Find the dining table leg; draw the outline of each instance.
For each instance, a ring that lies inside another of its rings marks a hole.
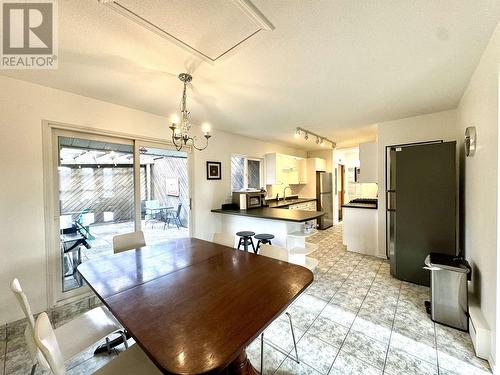
[[[243,350],[233,362],[229,365],[228,370],[228,375],[259,375],[259,372],[253,367],[248,358],[245,350]]]

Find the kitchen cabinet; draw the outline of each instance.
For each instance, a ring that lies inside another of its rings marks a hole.
[[[305,165],[305,159],[288,155],[276,153],[265,154],[266,168],[266,185],[284,185],[303,184],[307,182],[307,171]]]
[[[321,158],[310,158],[309,160],[313,161],[312,162],[313,167],[315,171],[325,171],[327,170],[326,165],[326,160]]]
[[[310,202],[305,202],[291,205],[287,208],[292,209],[296,209],[310,211],[316,211],[317,209],[317,202],[315,201],[308,201]]]
[[[343,244],[346,246],[348,251],[350,251],[372,256],[384,257],[385,254],[379,252],[378,245],[378,210],[370,208],[350,207],[342,207],[342,220],[343,218],[342,232]]]
[[[299,160],[298,161],[299,180],[299,184],[307,184],[308,182],[307,159],[301,159]]]
[[[371,142],[369,143],[364,143],[359,145],[359,152],[360,166],[357,178],[357,182],[364,183],[376,183],[378,179],[377,170],[377,146],[376,142]]]

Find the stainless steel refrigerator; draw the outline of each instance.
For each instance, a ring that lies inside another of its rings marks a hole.
[[[316,194],[317,204],[318,210],[324,211],[326,213],[318,219],[318,229],[326,229],[333,226],[333,190],[332,173],[322,172],[316,172]]]
[[[387,250],[390,261],[391,274],[399,279],[423,285],[430,286],[430,271],[423,269],[425,257],[432,252],[456,254],[456,226],[457,222],[456,207],[457,182],[456,161],[456,142],[438,142],[434,143],[388,147],[387,186]]]

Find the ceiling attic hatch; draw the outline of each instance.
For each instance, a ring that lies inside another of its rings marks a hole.
[[[213,63],[258,33],[263,30],[271,31],[275,28],[258,9],[248,0],[172,0],[168,1],[160,0],[98,0],[103,4],[120,14],[181,47],[196,56],[208,62]]]

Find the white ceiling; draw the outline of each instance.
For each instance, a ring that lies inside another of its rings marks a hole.
[[[203,62],[186,51],[93,0],[68,0],[59,2],[59,69],[54,71],[3,71],[2,74],[166,116],[178,109],[182,87],[177,74],[188,70],[195,77],[188,98],[188,106],[195,121],[209,121],[213,128],[296,146],[306,149],[314,148],[314,143],[294,139],[294,127],[301,126],[337,141],[340,147],[374,139],[375,129],[373,123],[454,108],[457,104],[500,17],[500,2],[496,0],[347,0],[341,1],[293,0],[253,0],[254,4],[275,27],[275,31],[261,31],[214,64]],[[193,18],[216,12],[214,2],[199,0],[197,9],[193,9]],[[189,11],[183,14],[191,36],[196,35],[196,22],[192,22]],[[241,25],[228,23],[224,25],[230,33],[233,27],[241,32]],[[169,12],[169,2],[164,0],[165,12]]]

